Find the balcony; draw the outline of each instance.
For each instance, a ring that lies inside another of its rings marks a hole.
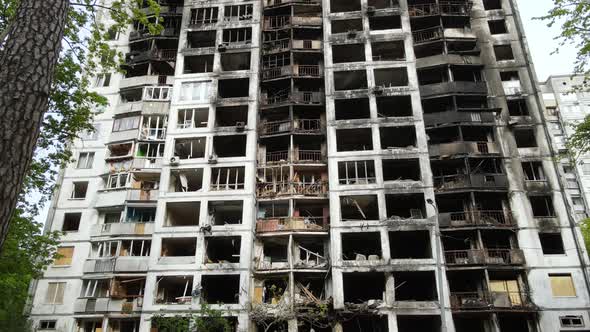
[[[294,64],[296,65],[278,67],[263,69],[261,75],[263,80],[268,80],[291,76],[301,78],[317,78],[322,77],[323,71],[320,65],[302,65]]]
[[[421,85],[420,90],[421,97],[424,98],[439,95],[459,94],[457,95],[471,94],[486,95],[488,92],[487,83],[482,81],[477,82],[465,81],[454,81],[452,82],[444,82],[431,84]]]
[[[504,81],[502,82],[503,88],[505,95],[512,95],[510,96],[516,95],[520,95],[523,93],[522,88],[522,86],[519,80],[510,80],[508,81]]]
[[[158,190],[144,190],[138,189],[118,188],[120,189],[99,190],[96,204],[96,208],[103,208],[113,206],[119,206],[124,204],[128,201],[145,202],[152,202],[158,199],[159,194]]]
[[[265,0],[263,4],[265,8],[284,5],[291,4],[313,5],[321,5],[321,1],[319,0]]]
[[[516,226],[511,213],[499,210],[489,210],[487,211],[477,211],[455,212],[447,212],[439,214],[439,223],[441,228],[452,228],[475,227],[487,227],[510,228]]]
[[[131,52],[126,55],[125,60],[126,64],[130,65],[148,61],[175,61],[178,51],[177,49],[152,49],[147,51],[139,52]]]
[[[449,143],[433,144],[429,146],[429,153],[431,157],[451,155],[495,155],[500,154],[500,150],[498,145],[494,142],[453,142]]]
[[[169,99],[155,100],[151,100],[143,99],[147,101],[141,101],[122,103],[117,106],[114,111],[114,115],[118,115],[135,112],[140,112],[146,115],[155,114],[167,115],[169,111],[170,104]]]
[[[471,250],[461,250],[445,251],[445,260],[447,265],[452,266],[486,265],[524,265],[525,261],[523,252],[519,249],[473,249]]]
[[[276,107],[283,106],[291,104],[304,105],[323,105],[325,100],[324,94],[323,92],[303,91],[297,91],[293,92],[287,91],[282,91],[277,93],[270,95],[263,93],[261,97],[261,102],[262,106],[269,106]]]
[[[551,191],[551,186],[547,180],[525,180],[525,187],[526,191],[533,192],[547,192]]]
[[[79,298],[75,300],[74,307],[74,312],[79,313],[88,313],[88,314],[101,312],[126,313],[141,311],[143,304],[143,297],[135,297],[137,298],[124,299],[102,298]]]
[[[148,235],[153,233],[154,229],[154,223],[138,223],[124,222],[122,223],[116,223],[102,224],[92,225],[91,232],[91,236],[101,236],[136,235]]]
[[[297,119],[292,121],[288,120],[284,121],[279,121],[265,122],[260,125],[259,130],[259,136],[265,136],[289,133],[306,135],[304,134],[318,135],[324,133],[324,128],[320,119]]]
[[[92,259],[87,259],[84,264],[83,271],[85,273],[101,273],[124,272],[146,272],[149,264],[149,256],[127,256],[123,257],[115,257]]]
[[[132,162],[132,166],[130,166],[134,169],[161,169],[162,167],[163,162],[163,158],[134,158]]]
[[[436,27],[413,31],[412,34],[414,41],[414,45],[420,45],[433,42],[448,40],[470,40],[475,41],[477,37],[471,30],[458,28],[445,28],[441,26]]]
[[[288,163],[311,164],[316,164],[325,163],[325,157],[321,150],[299,150],[293,151],[286,150],[282,151],[269,152],[267,153],[264,161],[258,161],[262,164],[281,164]]]
[[[329,225],[329,217],[272,217],[268,218],[258,219],[256,223],[256,233],[265,233],[288,232],[292,231],[303,232],[327,232]]]
[[[141,39],[161,37],[178,38],[180,33],[180,29],[173,27],[168,28],[164,28],[159,34],[151,34],[148,29],[136,30],[130,32],[129,37],[130,42],[136,41]]]
[[[456,174],[458,175],[438,176],[433,178],[434,182],[434,187],[436,192],[441,192],[470,189],[485,189],[506,190],[508,187],[507,176],[503,174]]]
[[[148,85],[157,85],[161,84],[172,85],[174,81],[174,76],[156,75],[142,75],[144,76],[139,76],[124,78],[120,80],[119,84],[119,88],[122,89],[137,87]]]
[[[495,117],[493,112],[485,112],[485,108],[480,112],[452,111],[434,113],[424,114],[424,122],[427,127],[435,127],[441,125],[445,125],[453,123],[487,124],[495,124]]]
[[[328,185],[327,181],[320,181],[312,183],[308,183],[291,181],[285,181],[281,182],[273,182],[257,183],[257,198],[274,198],[288,196],[302,196],[321,197],[325,197],[328,191]]]
[[[321,28],[322,24],[322,16],[286,16],[277,16],[265,17],[264,22],[263,29],[268,30],[283,29],[288,28],[292,26],[309,27],[314,27]]]
[[[513,291],[511,292],[487,292],[451,292],[451,306],[454,311],[534,311],[536,308],[532,301],[528,292]]]

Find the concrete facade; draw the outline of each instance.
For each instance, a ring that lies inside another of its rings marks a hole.
[[[166,29],[158,36],[148,35],[138,23],[111,43],[126,55],[126,76],[97,77],[96,91],[109,98],[110,106],[95,115],[96,132],[73,142],[76,161],[63,170],[46,227],[66,231],[59,249],[65,254],[34,283],[31,315],[38,330],[77,331],[156,332],[152,316],[197,313],[202,302],[222,311],[237,331],[438,332],[586,331],[590,325],[587,257],[566,188],[567,180],[554,157],[558,149],[552,143],[545,97],[537,88],[515,0],[438,1],[392,0],[273,1],[185,1],[161,1]]]

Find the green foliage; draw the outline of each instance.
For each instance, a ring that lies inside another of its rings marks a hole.
[[[152,327],[157,327],[159,332],[229,332],[233,331],[231,325],[228,319],[222,315],[222,311],[220,310],[213,309],[206,303],[201,305],[201,309],[194,314],[182,316],[181,315],[171,316],[155,315],[151,317]]]
[[[590,218],[584,220],[579,223],[580,228],[583,238],[585,245],[587,251],[590,251]]]

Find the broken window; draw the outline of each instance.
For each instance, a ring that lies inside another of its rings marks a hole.
[[[362,19],[348,19],[344,20],[331,20],[331,29],[333,34],[341,33],[345,33],[352,34],[352,38],[356,37],[356,31],[362,31],[363,29]],[[339,1],[335,0],[333,1]]]
[[[404,40],[398,40],[400,41],[376,42],[371,42],[372,55],[373,61],[401,61],[406,59],[405,51]]]
[[[56,329],[57,321],[55,320],[41,320],[39,323],[39,329],[42,330],[54,330]]]
[[[177,227],[178,226],[195,226],[199,225],[200,206],[200,202],[166,202],[166,221],[165,226]]]
[[[207,127],[208,122],[209,108],[192,108],[190,109],[182,109],[178,110],[177,128],[181,129],[200,128]]]
[[[502,9],[502,0],[484,0],[483,2],[485,11],[486,10],[493,10]]]
[[[342,221],[369,220],[379,220],[379,213],[377,197],[376,195],[358,195],[354,196],[340,196],[341,217]]]
[[[373,300],[380,300],[384,301],[386,288],[385,287],[386,282],[384,273],[374,272],[363,273],[357,272],[342,274],[343,284],[344,301],[351,303],[361,303]],[[358,286],[363,285],[363,288]]]
[[[92,168],[95,154],[94,152],[80,152],[79,155],[77,163],[76,168],[81,169],[88,169]]]
[[[577,296],[575,288],[573,279],[571,274],[549,274],[549,277],[551,285],[552,293],[553,297],[575,297]]]
[[[149,101],[150,100],[169,100],[170,97],[171,87],[165,87],[160,86],[156,87],[145,87],[144,90],[143,100]]]
[[[332,13],[345,12],[356,11],[360,11],[361,9],[361,4],[360,0],[330,0],[330,10]]]
[[[189,25],[194,26],[200,26],[204,25],[217,23],[218,19],[218,7],[208,7],[206,8],[195,8],[191,9],[190,17],[190,21]]]
[[[46,304],[63,304],[64,293],[65,291],[66,286],[66,282],[49,282],[48,285],[46,294],[44,302]]]
[[[539,218],[548,217],[555,217],[555,213],[553,204],[551,196],[529,196],[529,200],[531,205],[534,217],[541,217]]]
[[[243,52],[241,53],[222,53],[220,63],[221,61],[221,67],[222,71],[231,71],[246,70],[250,69],[251,56],[251,52]]]
[[[488,23],[489,28],[490,32],[492,35],[499,34],[503,34],[508,32],[506,25],[506,23],[504,19],[500,19],[496,20],[489,20]]]
[[[389,238],[391,258],[396,259],[425,259],[432,258],[432,254],[430,240],[430,232],[425,230],[423,231],[401,231],[389,232]]]
[[[245,167],[221,167],[219,168],[212,168],[211,173],[212,171],[211,177],[210,190],[214,191],[223,190],[239,190],[244,188]]]
[[[420,163],[418,159],[386,159],[382,161],[382,165],[384,181],[421,181],[421,174]]]
[[[353,71],[337,71],[333,73],[334,77],[334,87],[336,91],[348,90],[365,89],[367,88],[367,74],[365,70],[355,70]]]
[[[533,161],[531,162],[522,162],[522,168],[525,175],[525,180],[528,181],[546,181],[546,180],[543,169],[542,162],[538,161]]]
[[[320,239],[314,238],[298,237],[293,239],[296,247],[294,255],[294,267],[310,268],[326,266],[327,268],[328,261],[325,253],[324,242]],[[323,288],[323,278],[322,280],[322,290]]]
[[[119,245],[119,241],[101,241],[92,244],[92,251],[93,253],[92,258],[101,258],[116,257]]]
[[[155,304],[190,304],[192,300],[193,284],[193,276],[161,276],[156,278],[156,289]]]
[[[372,136],[372,132],[371,128],[362,128],[360,129],[340,129],[336,131],[337,147],[337,152],[348,151],[364,151],[373,149]]]
[[[539,233],[539,237],[542,249],[544,255],[561,255],[565,254],[565,250],[561,233]]]
[[[352,261],[379,261],[382,257],[381,237],[379,232],[364,232],[360,233],[341,233],[342,249],[342,259]]]
[[[110,85],[111,75],[110,73],[105,73],[107,74],[100,74],[96,76],[94,84],[95,87],[107,87]]]
[[[116,159],[120,159],[130,157],[132,156],[133,148],[134,144],[130,142],[126,142],[126,143],[115,144],[111,144],[107,146],[108,150],[108,156],[106,160]]]
[[[145,257],[150,256],[151,240],[121,240],[120,256],[128,256],[135,257],[133,256],[141,257]],[[137,231],[137,226],[136,229]]]
[[[214,155],[221,158],[226,157],[242,157],[246,155],[246,149],[247,135],[228,135],[224,136],[213,136],[213,147]]]
[[[511,45],[494,45],[494,51],[496,58],[497,61],[512,60],[514,60],[514,56]]]
[[[139,127],[141,117],[139,116],[130,116],[132,117],[115,118],[113,121],[113,125],[112,132],[118,132],[122,131],[138,129]]]
[[[333,45],[332,48],[333,63],[361,62],[365,60],[365,49],[364,44],[347,44],[343,45]]]
[[[286,263],[288,263],[288,238],[275,237],[263,240],[263,255],[262,260],[258,265],[260,269],[266,269],[286,267]]]
[[[110,285],[110,279],[87,279],[89,280],[83,280],[83,282],[80,297],[83,298],[103,298],[108,296],[109,289]]]
[[[234,44],[243,44],[241,43],[247,44],[251,43],[252,39],[252,29],[252,27],[245,28],[225,29],[223,30],[222,39],[223,44],[229,45]]]
[[[162,158],[164,154],[165,143],[147,143],[141,142],[137,144],[137,148],[136,157],[138,158],[142,158],[150,160],[154,160],[156,158]]]
[[[411,99],[411,96],[407,95],[408,96],[394,96],[378,97],[376,98],[377,106],[377,112],[379,117],[405,117],[413,115],[413,111]]]
[[[361,315],[357,315],[353,319],[342,322],[342,332],[363,332],[367,331],[376,332],[389,332],[388,324],[388,320],[387,315],[379,316]]]
[[[536,141],[535,134],[535,130],[531,128],[521,129],[520,128],[514,130],[514,135],[517,147],[520,148],[533,148],[538,146]]]
[[[248,120],[248,105],[243,105],[241,106],[217,106],[215,113],[215,127],[236,127],[236,130],[243,130]]]
[[[174,156],[181,159],[205,158],[205,147],[206,137],[198,137],[200,138],[177,139],[175,140],[174,151]]]
[[[402,271],[398,272],[393,272],[393,276],[395,284],[395,301],[436,301],[438,297],[437,293],[435,276],[433,271],[413,271],[411,272]]]
[[[194,169],[180,169],[171,171],[170,182],[170,187],[169,191],[174,192],[194,192],[198,191],[202,189],[203,181],[203,168],[196,168]]]
[[[178,238],[162,238],[161,243],[161,250],[160,257],[186,257],[195,256],[196,252],[197,238]]]
[[[253,4],[245,4],[243,5],[232,5],[224,7],[224,20],[228,21],[237,21],[248,20],[252,18],[253,10]]]
[[[583,327],[585,326],[583,318],[583,316],[569,315],[565,315],[567,316],[562,316],[558,317],[560,318],[561,327],[568,328]]]
[[[218,81],[218,94],[220,98],[228,98],[249,97],[249,78],[241,78],[239,79],[223,79]]]
[[[426,217],[424,195],[421,193],[417,194],[387,194],[385,197],[387,215],[388,219],[422,219]]]
[[[213,47],[217,45],[215,45],[216,37],[216,30],[210,30],[208,31],[187,31],[187,48],[198,48]]]
[[[242,220],[243,210],[243,201],[209,201],[208,211],[211,225],[220,226],[231,224],[241,224]]]
[[[375,85],[377,87],[391,87],[408,86],[408,75],[407,70],[404,66],[400,68],[394,68],[374,69]]]
[[[397,332],[412,332],[416,331],[425,332],[441,332],[441,321],[440,316],[425,316],[423,315],[415,316],[397,315]],[[457,319],[454,316],[453,319]]]
[[[202,291],[201,298],[206,303],[216,303],[235,304],[239,303],[240,287],[240,275],[203,275],[201,282]],[[221,288],[220,285],[224,285]]]
[[[88,181],[83,181],[81,182],[73,182],[73,186],[70,198],[73,199],[83,199],[86,197],[88,186]]]
[[[69,246],[67,247],[58,247],[56,251],[57,257],[54,261],[52,265],[59,266],[71,265],[74,252],[74,248],[73,246]]]
[[[198,56],[185,56],[184,61],[184,67],[183,74],[200,73],[205,73],[213,71],[213,61],[214,55],[200,55]]]
[[[145,223],[154,222],[155,219],[156,209],[155,207],[127,207],[125,222],[138,223]]]
[[[357,119],[370,118],[370,113],[369,98],[357,98],[353,99],[334,99],[335,110],[335,114],[336,120],[346,120]]]
[[[383,127],[379,128],[380,133],[381,145],[381,149],[402,148],[412,148],[416,147],[416,134],[414,126],[405,126],[403,127]]]
[[[507,102],[510,117],[511,116],[528,116],[529,114],[528,105],[527,107],[526,99],[508,99]]]
[[[369,17],[369,27],[371,31],[382,30],[397,29],[401,29],[401,15],[394,15],[392,16],[373,16]]]
[[[115,173],[113,174],[109,174],[107,179],[106,188],[109,189],[118,189],[123,188],[127,186],[129,182],[129,174],[127,173]]]
[[[241,236],[232,236],[230,237],[205,237],[205,249],[206,251],[205,264],[216,263],[240,263]]]
[[[361,161],[347,161],[339,162],[338,165],[339,182],[344,185],[371,184],[376,182],[374,160],[363,160]]]
[[[62,231],[67,232],[71,232],[78,231],[80,224],[82,213],[65,213],[64,216],[62,227]]]

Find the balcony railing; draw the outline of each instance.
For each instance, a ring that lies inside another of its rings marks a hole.
[[[278,121],[266,122],[260,125],[260,135],[271,135],[283,133],[291,132],[306,134],[314,134],[321,133],[323,129],[322,124],[320,119],[298,119],[291,121],[288,120],[284,121]]]
[[[265,18],[264,23],[264,29],[278,29],[285,28],[291,25],[306,26],[318,26],[318,27],[322,25],[322,16],[289,16],[285,15],[283,16],[274,16]]]
[[[266,182],[257,184],[257,197],[262,198],[270,198],[278,196],[283,196],[296,195],[321,197],[326,195],[328,191],[327,181],[319,181],[311,183],[292,181],[283,181],[279,182]]]
[[[268,0],[264,1],[264,7],[268,7],[277,6],[285,4],[295,3],[300,4],[321,4],[321,0]]]
[[[500,150],[498,146],[495,142],[479,142],[461,141],[456,142],[444,143],[437,144],[433,144],[429,146],[429,154],[432,156],[457,155],[471,154],[482,155],[499,154]]]
[[[274,79],[282,77],[292,76],[301,77],[320,77],[322,73],[319,65],[299,65],[292,65],[262,69],[262,79],[265,80]]]
[[[408,6],[409,15],[412,17],[420,17],[438,15],[467,16],[470,15],[471,10],[472,6],[471,2],[442,2],[442,1],[437,4],[420,4],[412,5]]]
[[[325,159],[323,153],[319,150],[303,150],[291,151],[286,150],[282,151],[267,152],[266,156],[265,161],[266,164],[289,163],[289,162],[296,163],[323,163]]]
[[[430,28],[421,30],[417,30],[412,33],[415,45],[416,44],[418,44],[430,41],[441,39],[444,37],[444,31],[442,27],[433,27],[435,28]]]
[[[256,225],[256,232],[259,233],[281,232],[288,231],[309,231],[322,232],[327,230],[329,222],[327,217],[273,217],[258,219]]]
[[[296,75],[302,77],[300,76],[313,77],[320,77],[321,75],[320,65],[298,65]]]
[[[515,291],[507,292],[451,292],[451,306],[453,310],[490,310],[492,311],[497,310],[501,311],[506,310],[533,310],[535,307],[530,298],[528,292]]]
[[[473,249],[469,250],[461,250],[445,251],[445,259],[447,265],[516,265],[520,265],[524,264],[524,255],[521,249]]]
[[[283,91],[270,95],[263,95],[261,99],[261,103],[266,106],[272,106],[284,104],[288,103],[308,105],[320,105],[324,103],[324,92],[302,91],[298,91],[290,93],[289,91]]]
[[[507,178],[505,174],[456,174],[455,175],[439,176],[434,177],[434,186],[436,191],[443,191],[470,188],[485,188],[498,189],[507,188]]]
[[[491,210],[483,211],[480,210],[476,211],[457,212],[445,213],[439,213],[439,222],[441,227],[479,227],[477,226],[486,227],[514,227],[514,221],[511,214],[512,213],[499,210]]]

